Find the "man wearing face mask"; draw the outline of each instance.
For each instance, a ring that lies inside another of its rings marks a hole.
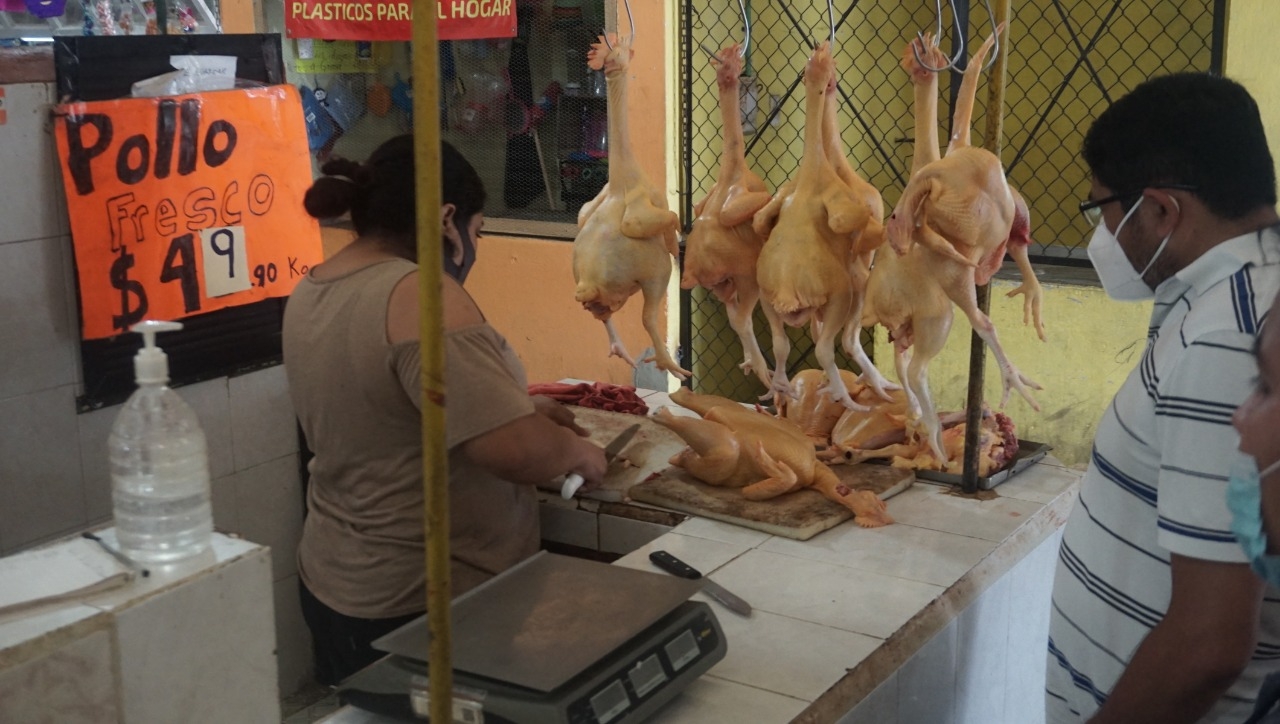
[[[308,463],[307,513],[298,550],[301,608],[313,637],[317,680],[332,686],[380,657],[370,642],[422,614],[425,604],[420,341],[413,139],[407,135],[388,140],[363,163],[339,159],[328,162],[304,199],[310,215],[329,219],[349,212],[358,236],[352,243],[311,269],[289,298],[283,325],[284,364],[294,408],[314,458]],[[448,143],[441,150],[444,350],[448,399],[445,434],[448,451],[452,593],[459,595],[537,552],[541,541],[534,485],[574,471],[592,486],[604,478],[604,450],[589,442],[569,411],[549,398],[529,397],[523,366],[503,336],[490,326],[462,284],[476,259],[475,241],[483,224],[484,186],[474,168]]]
[[[1054,585],[1047,671],[1046,706],[1048,722],[1241,722],[1249,716],[1263,677],[1280,669],[1280,603],[1264,602],[1264,584],[1252,573],[1232,530],[1224,493],[1237,442],[1230,415],[1248,396],[1257,369],[1250,352],[1271,298],[1280,290],[1280,236],[1277,232],[1275,172],[1256,103],[1240,84],[1204,74],[1177,74],[1147,81],[1107,109],[1089,129],[1082,151],[1093,175],[1087,200],[1079,206],[1097,227],[1087,249],[1107,295],[1120,302],[1154,301],[1145,351],[1100,421],[1078,502],[1066,525]]]

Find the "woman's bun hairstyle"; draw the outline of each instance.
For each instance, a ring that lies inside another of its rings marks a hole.
[[[325,163],[320,170],[325,174],[316,180],[304,195],[304,206],[309,215],[318,219],[327,219],[339,217],[349,212],[367,192],[370,180],[368,171],[358,162],[340,158],[335,158]]]

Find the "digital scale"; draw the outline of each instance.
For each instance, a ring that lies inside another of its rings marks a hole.
[[[701,582],[542,552],[454,600],[452,610],[454,721],[479,722],[478,710],[482,708],[484,721],[526,724],[630,724],[641,722],[726,655],[725,637],[708,604],[688,599],[701,588]],[[374,642],[374,648],[391,654],[346,680],[338,690],[344,701],[388,715],[387,701],[398,702],[402,720],[414,722],[413,709],[424,718],[429,634],[425,616]]]

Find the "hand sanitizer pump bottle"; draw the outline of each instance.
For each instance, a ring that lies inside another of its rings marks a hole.
[[[108,439],[114,519],[121,552],[138,563],[168,563],[199,554],[211,546],[212,518],[206,440],[194,411],[169,386],[167,355],[155,345],[155,333],[182,329],[178,322],[144,321],[131,328],[142,335],[145,343],[133,360],[138,388],[118,412]]]

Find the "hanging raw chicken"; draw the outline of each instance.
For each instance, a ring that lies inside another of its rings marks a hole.
[[[574,242],[573,270],[576,283],[575,300],[605,324],[610,340],[610,352],[635,366],[612,322],[612,317],[637,290],[643,297],[642,322],[653,343],[654,356],[643,361],[656,361],[656,366],[684,380],[690,373],[678,365],[667,350],[662,315],[673,259],[678,255],[677,234],[680,219],[669,209],[665,195],[646,178],[632,151],[628,130],[626,96],[628,67],[633,54],[634,26],[631,38],[625,40],[601,37],[588,54],[589,68],[604,71],[608,90],[609,157],[608,181],[597,197],[583,205],[578,217],[579,232]]]
[[[886,226],[886,237],[895,251],[902,255],[917,245],[929,252],[926,263],[919,265],[968,317],[974,329],[990,347],[1000,367],[1004,391],[1001,405],[1006,403],[1011,389],[1016,389],[1034,409],[1040,409],[1029,390],[1042,388],[1019,372],[1005,354],[990,318],[977,307],[976,292],[980,262],[986,279],[999,263],[1013,227],[1016,205],[998,158],[983,148],[970,145],[970,125],[978,76],[982,70],[982,60],[1004,28],[1003,24],[980,47],[966,69],[957,100],[953,124],[954,132],[945,157],[922,167],[913,175]],[[946,460],[946,455],[935,447],[936,456]]]
[[[928,268],[937,261],[924,246],[915,245],[901,253],[882,248],[877,255],[868,282],[863,323],[869,326],[878,323],[887,329],[892,343],[896,372],[904,387],[906,405],[904,427],[910,440],[924,439],[937,458],[946,460],[941,427],[928,384],[928,365],[945,346],[953,319],[952,302]],[[912,178],[940,156],[937,132],[937,74],[929,69],[927,63],[946,62],[933,36],[925,34],[909,43],[903,54],[902,66],[909,74],[914,87],[915,139],[911,170]]]
[[[813,50],[804,74],[806,96],[805,109],[804,151],[797,176],[783,186],[753,220],[754,229],[768,237],[757,264],[757,276],[764,301],[790,326],[810,325],[815,335],[815,353],[828,379],[827,393],[850,409],[864,408],[853,401],[835,363],[835,343],[852,316],[856,285],[850,272],[856,235],[866,229],[873,214],[867,202],[841,180],[829,156],[824,137],[825,94],[834,72],[828,42]],[[775,391],[791,394],[789,389]]]
[[[843,349],[858,364],[861,371],[858,380],[868,386],[882,399],[890,399],[890,392],[900,388],[888,381],[872,363],[861,343],[861,335],[866,289],[874,252],[883,243],[883,225],[884,205],[879,191],[857,174],[847,158],[841,134],[838,113],[837,74],[833,63],[833,76],[826,90],[823,121],[824,146],[828,157],[840,180],[854,197],[863,202],[869,212],[862,226],[850,234],[849,272],[854,295],[849,318],[845,325],[842,340]]]
[[[706,196],[694,208],[695,220],[686,241],[681,287],[685,289],[701,286],[708,289],[725,305],[730,324],[741,341],[745,359],[741,366],[745,373],[754,374],[769,389],[776,387],[755,334],[752,317],[760,296],[756,275],[756,262],[765,240],[751,228],[752,217],[771,199],[764,182],[747,166],[739,100],[739,76],[742,71],[743,46],[733,44],[711,58],[716,74],[723,129],[723,144],[717,181]],[[789,346],[782,321],[772,307],[765,305],[763,310],[771,328],[776,358],[775,369],[785,383],[787,353]]]

